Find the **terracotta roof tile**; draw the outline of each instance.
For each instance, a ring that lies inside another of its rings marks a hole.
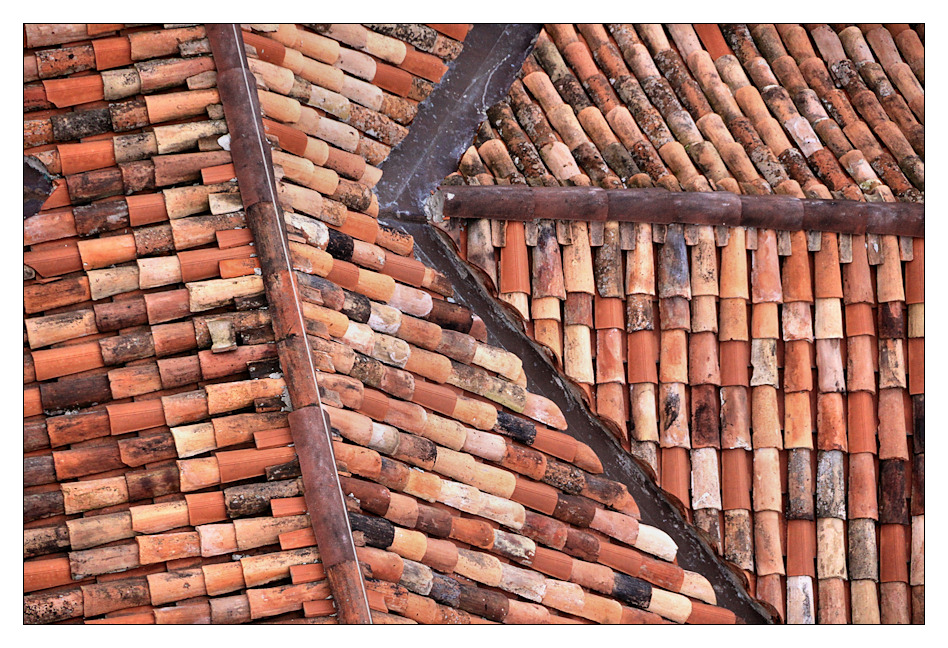
[[[632,436],[637,443],[663,441],[658,464],[667,470],[660,482],[683,502],[698,507],[680,473],[681,447],[714,448],[716,429],[704,422],[706,405],[716,401],[714,365],[720,369],[720,442],[723,448],[750,448],[750,418],[758,453],[787,445],[797,459],[777,461],[758,497],[779,499],[779,481],[790,482],[797,513],[812,521],[814,500],[841,501],[846,480],[807,485],[818,464],[832,467],[847,449],[862,467],[849,478],[876,488],[877,472],[864,467],[878,448],[886,456],[906,460],[907,396],[920,390],[921,311],[904,311],[899,303],[919,304],[918,260],[908,262],[904,279],[895,260],[909,258],[893,237],[735,229],[716,239],[683,237],[677,227],[654,226],[658,263],[640,238],[626,252],[626,317]],[[919,200],[921,115],[913,112],[919,87],[905,81],[899,47],[918,73],[921,42],[915,30],[900,26],[894,32],[898,48],[882,26],[764,25],[747,26],[549,25],[523,71],[537,100],[528,124],[544,123],[537,106],[556,124],[564,101],[580,113],[580,124],[603,154],[618,141],[655,183],[668,171],[647,162],[649,150],[657,150],[682,188],[698,190],[707,179],[732,191],[860,200]],[[763,560],[776,551],[770,567],[757,566],[757,595],[786,611],[792,623],[879,619],[879,605],[859,579],[853,580],[852,601],[840,565],[857,559],[834,523],[820,512],[820,534],[827,534],[817,571],[810,566],[782,581],[783,552],[774,550],[781,518],[757,522],[758,515],[744,516],[730,493],[735,468],[721,456],[724,493],[723,553],[749,570],[755,567],[742,540],[755,524]],[[671,398],[691,403],[691,427],[680,424],[668,406]],[[876,423],[877,388],[902,401]],[[904,615],[907,594],[892,590],[886,614]],[[873,505],[852,503],[850,522],[874,516]],[[598,311],[590,319],[570,320],[601,331],[612,328]],[[692,487],[703,479],[705,460],[691,457]],[[712,239],[722,248],[718,262],[701,247]],[[543,339],[556,347],[559,331],[542,325]],[[607,346],[599,346],[594,368],[607,367]],[[720,335],[716,352],[703,343],[713,331]],[[567,272],[567,320],[577,314],[570,297]],[[712,517],[694,515],[700,526],[713,529]],[[689,363],[676,361],[683,343],[689,350]],[[658,328],[652,300],[658,276]],[[512,102],[529,99],[515,84]],[[820,459],[809,458],[815,433]],[[607,416],[623,433],[620,413]],[[604,114],[616,140],[604,128],[597,115]],[[597,230],[588,230],[592,246],[598,247]],[[719,309],[703,299],[719,294]],[[648,412],[662,401],[661,417]],[[618,175],[629,186],[636,186],[627,173]],[[578,93],[572,74],[589,95]],[[688,381],[675,373],[687,367]],[[903,382],[907,356],[909,383]]]
[[[28,357],[34,378],[44,381],[63,373],[56,368],[59,356],[85,350],[97,352],[105,364],[115,368],[107,376],[83,375],[54,387],[45,382],[24,393],[36,396],[36,405],[54,410],[85,404],[90,397],[102,402],[134,395],[167,396],[146,401],[109,403],[105,409],[63,415],[48,442],[62,447],[50,457],[50,467],[58,466],[60,480],[89,476],[89,481],[63,483],[58,505],[51,499],[46,515],[55,511],[90,511],[124,501],[134,502],[243,476],[263,475],[265,464],[285,461],[296,453],[284,447],[267,450],[237,450],[159,468],[163,460],[215,450],[219,442],[234,443],[212,434],[180,436],[180,427],[164,428],[155,425],[196,423],[195,434],[209,412],[225,411],[251,398],[258,410],[269,410],[267,390],[223,390],[193,391],[198,381],[239,378],[248,365],[270,354],[267,345],[239,346],[234,354],[166,358],[156,363],[125,365],[156,356],[167,356],[218,343],[216,332],[191,325],[198,320],[161,324],[189,315],[190,308],[224,302],[202,291],[229,290],[238,284],[194,283],[198,280],[219,276],[218,262],[249,253],[234,243],[247,243],[246,238],[228,243],[218,234],[228,217],[180,219],[208,210],[208,191],[188,197],[174,192],[144,194],[85,206],[79,203],[107,194],[117,179],[123,193],[197,179],[197,171],[230,158],[226,153],[186,153],[203,136],[227,132],[210,122],[183,129],[155,131],[156,137],[135,139],[110,133],[101,118],[111,121],[116,131],[187,115],[191,109],[168,108],[150,96],[121,107],[114,106],[111,113],[93,110],[79,118],[57,120],[51,133],[63,140],[102,133],[103,138],[76,144],[63,143],[48,159],[69,177],[61,188],[63,199],[57,202],[76,205],[69,210],[75,232],[66,228],[65,237],[82,235],[82,246],[73,246],[84,265],[74,269],[90,274],[90,281],[73,276],[60,280],[54,288],[73,286],[72,292],[60,291],[59,303],[46,299],[41,308],[48,311],[58,305],[79,307],[80,318],[61,321],[63,316],[41,317],[31,326],[33,346],[46,346],[83,338],[80,344],[40,350],[38,358]],[[182,521],[136,518],[143,535],[141,561],[179,563],[175,555],[198,555],[173,549],[159,550],[159,539],[201,538],[200,526],[228,519],[222,503],[200,503],[189,495]],[[147,92],[180,82],[205,68],[206,58],[169,60],[153,65],[149,63],[130,68],[137,81],[133,89]],[[187,28],[169,33],[158,32],[117,37],[137,60],[177,53],[179,41],[186,34],[203,35],[203,28]],[[404,281],[437,287],[437,275],[419,265],[392,263],[390,271]],[[374,210],[368,193],[342,183],[343,191],[331,195],[354,209]],[[105,58],[108,49],[97,42],[82,55],[99,69],[129,65],[129,59]],[[197,290],[190,301],[187,290],[165,290],[142,297],[133,294],[141,281],[158,286],[183,281]],[[128,431],[155,429],[139,436],[87,447],[74,445],[119,430]],[[510,372],[512,365],[496,354],[484,353],[474,359],[494,369]],[[216,100],[216,90],[174,95],[192,100],[203,110],[208,96]],[[101,337],[100,333],[150,324],[153,328],[109,339]],[[247,549],[256,541],[245,534],[257,532],[238,527],[234,550],[242,543]],[[409,293],[394,291],[391,297],[413,312],[418,312]],[[402,252],[406,245],[386,233],[376,233],[374,238]],[[174,224],[121,232],[122,227],[146,225],[167,220],[173,207]],[[123,525],[102,527],[112,536],[89,536],[93,545],[109,541]],[[244,335],[255,325],[252,317],[242,316],[234,332]],[[43,481],[42,464],[33,461],[28,474],[31,481]],[[179,622],[185,619],[159,610],[154,611],[158,622]],[[154,534],[190,524],[199,526],[198,532]],[[81,569],[95,569],[105,555],[89,556]],[[200,570],[189,574],[197,587],[187,598],[204,588]],[[138,268],[106,269],[109,264],[137,261]],[[42,67],[48,77],[77,70]],[[176,396],[160,390],[180,386],[193,390]],[[181,251],[206,244],[220,244],[220,253],[208,249]],[[176,598],[163,598],[156,584],[152,602],[160,604]],[[97,300],[92,309],[82,310],[87,293]],[[106,231],[119,229],[118,237],[89,238]],[[132,297],[112,304],[101,301],[110,295]],[[77,526],[74,549],[86,549]],[[110,611],[92,606],[85,611],[87,617]],[[134,562],[116,563],[114,567],[129,569],[138,565],[138,557]],[[42,228],[52,233],[50,252],[57,246],[55,229]],[[240,465],[234,461],[245,453],[252,464]],[[358,261],[372,258],[357,245]],[[359,279],[372,285],[374,277],[357,273]],[[106,384],[113,396],[97,395]],[[257,615],[276,614],[275,608],[253,613]],[[66,370],[71,373],[88,368],[83,365]],[[145,463],[145,470],[124,472]],[[44,267],[37,248],[36,266]],[[164,158],[158,153],[185,153]],[[241,293],[230,291],[225,301]],[[69,77],[95,80],[99,76]],[[181,256],[157,257],[170,252]],[[54,60],[41,54],[40,61]],[[371,266],[381,270],[387,263]],[[179,76],[175,70],[188,68]],[[308,152],[308,143],[299,152]],[[50,272],[63,272],[51,266]],[[40,289],[35,297],[44,298]],[[44,224],[51,219],[39,217]],[[244,588],[242,580],[235,589]],[[128,468],[109,470],[120,465]]]
[[[207,61],[203,26],[134,30],[27,26],[27,45],[65,49],[26,51],[25,146],[56,146],[34,152],[66,178],[26,229],[27,257],[42,279],[26,284],[25,416],[51,413],[42,433],[29,427],[30,448],[57,450],[26,458],[30,521],[70,525],[65,546],[54,531],[36,535],[25,607],[28,620],[55,621],[118,614],[146,622],[318,619],[335,609],[311,548],[316,540],[301,502],[292,438],[278,412],[286,383],[274,372],[271,321],[254,310],[266,304],[236,196],[223,185],[241,173],[213,140],[226,132]],[[355,498],[349,520],[370,546],[357,551],[374,569],[366,584],[375,620],[429,622],[733,622],[699,575],[677,569],[667,535],[638,520],[638,506],[621,485],[594,475],[603,468],[589,448],[553,429],[566,425],[555,403],[529,391],[517,357],[485,344],[486,327],[476,315],[439,298],[454,293],[447,280],[411,257],[412,241],[376,224],[378,165],[405,134],[417,108],[460,50],[467,26],[377,25],[244,26],[269,132],[287,153],[275,152],[296,269],[321,389],[336,432],[335,454]],[[902,278],[901,265],[914,251],[893,237],[794,234],[622,224],[482,223],[468,225],[464,252],[485,270],[538,339],[549,343],[609,425],[661,471],[661,482],[725,556],[756,577],[756,594],[793,622],[810,621],[817,600],[820,622],[847,620],[851,586],[853,620],[896,620],[916,613],[917,528],[908,529],[907,496],[916,510],[918,430],[912,472],[905,440],[919,414],[921,345],[920,240]],[[549,25],[506,101],[495,108],[461,163],[461,182],[641,186],[851,198],[919,198],[921,115],[920,41],[911,28],[871,29],[819,26],[672,26],[648,25]],[[875,432],[878,436],[883,587],[877,600],[872,569],[860,563],[852,542],[874,547],[875,501]],[[80,111],[46,109],[60,87],[102,82],[102,95],[77,96]],[[82,544],[79,520],[126,507],[130,520],[93,528]],[[221,564],[216,557],[278,542],[284,548]],[[129,538],[127,527],[145,534],[114,549],[101,544]],[[171,573],[194,585],[187,593],[172,586]],[[152,125],[191,118],[186,127]],[[290,575],[293,584],[259,587]],[[872,315],[874,282],[882,305]],[[66,549],[71,560],[44,557]],[[155,137],[123,133],[149,128]]]

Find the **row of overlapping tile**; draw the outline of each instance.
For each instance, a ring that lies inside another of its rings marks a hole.
[[[745,570],[756,595],[776,608],[788,622],[916,622],[923,619],[924,417],[923,247],[920,239],[696,226],[503,220],[446,222],[463,255],[492,280],[500,296],[524,318],[529,335],[546,347],[628,449],[652,467],[662,487],[677,498],[722,554]],[[923,51],[918,32],[905,25],[726,25],[547,25],[506,100],[493,107],[449,183],[601,186],[605,188],[660,186],[670,189],[871,200],[919,200],[922,185]]]
[[[295,455],[285,442],[254,447],[254,434],[286,428],[282,387],[259,272],[226,145],[227,128],[216,91],[214,65],[202,26],[27,25],[26,29],[24,148],[56,175],[56,189],[39,213],[24,222],[26,331],[24,359],[25,457],[25,581],[27,621],[121,618],[119,622],[241,621],[302,609],[322,616],[334,611],[321,572],[272,589],[258,586],[288,578],[290,566],[318,561],[315,550],[273,551],[279,533],[310,525],[298,515],[282,520],[270,516],[270,493],[299,494],[297,482],[253,483],[267,465],[285,462]],[[369,190],[381,174],[364,157],[377,164],[388,148],[360,134],[338,142],[330,124],[309,136],[299,128],[290,131],[306,157],[277,157],[289,173],[284,198],[338,227],[409,254],[411,238],[391,236],[374,221],[374,197]],[[385,250],[322,226],[322,241],[369,254],[379,270],[387,260]],[[435,273],[401,255],[386,270],[429,279]],[[255,413],[207,419],[235,408],[253,408]],[[151,607],[186,600],[192,607]],[[229,446],[237,449],[204,457],[212,449]],[[236,490],[212,487],[237,481]]]
[[[260,275],[227,148],[227,130],[215,92],[212,58],[195,68],[191,58],[209,53],[202,27],[107,26],[27,26],[26,69],[35,62],[37,82],[26,84],[25,148],[63,178],[41,211],[25,222],[24,449],[24,612],[27,622],[182,623],[331,620],[334,609],[303,499],[301,476],[286,418],[287,400]],[[279,146],[273,151],[299,289],[322,396],[335,435],[334,448],[376,622],[734,622],[734,614],[717,606],[708,579],[675,566],[676,546],[662,530],[639,522],[638,508],[625,486],[598,476],[602,465],[589,448],[561,431],[565,420],[553,402],[527,391],[519,358],[485,343],[487,330],[476,314],[448,300],[454,289],[436,272],[411,257],[413,241],[374,220],[373,167],[400,131],[382,105],[409,105],[378,79],[412,75],[404,94],[428,87],[433,61],[421,49],[450,59],[467,28],[417,25],[331,26],[250,25],[244,31],[267,131]],[[76,87],[96,75],[104,88],[119,79],[136,89],[128,98],[102,93],[74,105]],[[91,53],[83,68],[45,68],[45,61],[75,59]],[[377,111],[359,77],[384,89]],[[99,53],[124,48],[125,58],[102,61]],[[334,69],[348,75],[330,89]]]

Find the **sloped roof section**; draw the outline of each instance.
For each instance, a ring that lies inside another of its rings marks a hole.
[[[536,221],[506,216],[501,192],[490,218],[453,218],[443,223],[464,258],[480,270],[558,367],[583,390],[589,406],[632,454],[649,466],[663,489],[678,500],[724,558],[744,570],[751,591],[789,623],[924,623],[924,238],[906,236],[675,223],[673,208],[655,223],[610,221],[600,208],[585,221],[570,201],[569,187],[681,191],[865,202],[921,202],[924,189],[924,25],[589,25],[546,25],[507,98],[492,108],[455,173],[443,182],[444,196],[456,185],[521,185],[535,187]],[[553,186],[556,194],[559,204],[544,214],[540,197]]]
[[[719,606],[708,578],[675,565],[678,547],[662,529],[643,521],[627,486],[602,476],[602,462],[588,446],[564,432],[566,420],[555,402],[528,390],[520,357],[488,343],[484,320],[452,299],[458,288],[413,256],[414,239],[375,220],[377,166],[398,142],[416,107],[461,49],[466,25],[242,25],[244,81],[263,111],[258,124],[237,117],[233,88],[216,88],[235,71],[203,26],[82,25],[27,25],[24,150],[55,174],[53,192],[24,228],[25,263],[36,275],[25,281],[24,419],[24,619],[31,623],[328,623],[358,619],[332,577],[341,546],[318,546],[323,516],[346,515],[373,623],[734,623],[737,615]],[[314,464],[303,457],[321,423],[327,423],[336,466],[326,484],[339,483],[346,507],[313,508]],[[265,182],[275,182],[286,232],[261,226]],[[246,157],[251,130],[275,146],[257,159]],[[270,238],[281,241],[291,270],[275,268]],[[302,337],[309,347],[310,368],[290,350]],[[319,389],[301,402],[299,384],[311,377]],[[290,308],[300,312],[302,329],[287,323]]]
[[[26,26],[24,150],[55,176],[53,193],[24,225],[26,334],[24,354],[25,620],[32,622],[88,621],[130,623],[239,622],[285,615],[320,619],[335,612],[322,554],[312,546],[280,547],[280,534],[314,527],[305,506],[297,515],[272,511],[271,498],[303,495],[307,477],[278,479],[270,468],[296,459],[293,418],[274,333],[260,266],[243,204],[233,158],[210,45],[204,25],[141,26],[71,24]],[[296,110],[297,118],[273,137],[301,155],[284,152],[277,170],[286,207],[308,232],[317,231],[324,248],[330,237],[326,224],[305,221],[307,210],[334,224],[333,245],[367,254],[380,270],[387,252],[358,236],[410,253],[411,239],[380,232],[370,189],[381,173],[374,167],[389,151],[371,124],[393,127],[377,107],[411,121],[415,95],[422,99],[432,84],[396,67],[389,75],[402,79],[403,100],[370,83],[384,64],[363,53],[359,79],[340,70],[340,40],[293,26],[256,25],[246,31],[274,35],[325,60],[311,59],[273,39],[260,49],[293,57],[293,70],[261,62],[250,49],[263,103],[273,84],[304,102],[280,94],[271,100]],[[412,45],[378,34],[369,50],[381,43],[407,59]],[[456,55],[461,43],[440,34],[434,39],[444,57]],[[417,261],[389,262],[388,272],[426,273]],[[435,78],[445,63],[426,54],[415,55]],[[289,568],[306,564],[317,568],[303,580],[290,578]],[[371,594],[377,620],[388,620],[381,603]],[[318,87],[293,71],[320,81]],[[329,105],[338,115],[316,108]],[[452,31],[463,39],[466,27]]]

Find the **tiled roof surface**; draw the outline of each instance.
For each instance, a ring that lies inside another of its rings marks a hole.
[[[37,214],[25,219],[24,292],[24,618],[26,622],[159,623],[317,622],[334,620],[334,604],[303,496],[303,480],[287,421],[289,405],[252,235],[246,225],[208,43],[203,26],[82,25],[26,25],[24,153],[40,158],[55,177],[56,189]],[[735,622],[735,614],[718,606],[709,580],[674,564],[677,546],[661,529],[640,522],[637,504],[624,485],[600,476],[602,465],[590,448],[562,432],[564,419],[554,402],[528,391],[519,357],[486,343],[486,327],[477,315],[448,299],[455,292],[442,275],[413,258],[411,238],[378,224],[372,187],[379,177],[377,166],[404,134],[417,106],[461,48],[466,25],[246,25],[244,35],[280,182],[292,258],[323,403],[334,433],[334,451],[375,622],[440,623]]]
[[[583,391],[589,405],[632,453],[651,467],[662,488],[677,498],[722,555],[746,572],[751,593],[773,606],[787,622],[924,622],[924,256],[923,238],[611,222],[505,221],[499,220],[452,220],[444,223],[464,258],[484,272],[502,298],[523,318],[528,335],[550,349],[552,359]],[[526,184],[534,186],[664,187],[672,191],[716,191],[873,201],[921,201],[924,187],[924,25],[560,25],[547,25],[506,99],[493,107],[455,173],[444,184]]]

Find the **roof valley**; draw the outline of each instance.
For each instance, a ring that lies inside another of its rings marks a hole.
[[[568,425],[556,403],[529,390],[519,357],[490,344],[484,319],[452,299],[457,284],[411,256],[415,239],[378,223],[374,168],[405,133],[393,122],[408,121],[459,50],[468,26],[314,25],[310,31],[290,24],[242,26],[253,47],[247,51],[264,119],[235,120],[224,87],[231,70],[222,58],[212,70],[155,59],[221,54],[208,44],[204,27],[144,27],[68,25],[27,26],[27,44],[79,51],[78,70],[46,67],[57,53],[27,51],[23,64],[41,82],[28,88],[25,144],[60,174],[56,190],[24,229],[29,262],[38,275],[25,286],[26,332],[24,360],[25,465],[24,612],[30,622],[144,623],[327,622],[346,620],[345,598],[331,582],[342,540],[354,541],[374,622],[736,622],[705,577],[675,565],[679,547],[662,529],[667,520],[641,521],[637,503],[624,484],[602,475],[602,463],[590,446],[561,431]],[[319,514],[297,422],[323,400],[337,463],[321,470],[342,483],[351,531],[315,549]],[[240,147],[264,147],[262,129],[279,150],[248,176]],[[269,292],[275,278],[288,287],[298,317],[287,338],[284,303]],[[286,222],[281,277],[272,276],[268,240]],[[308,343],[311,362],[298,362],[282,349],[292,340]],[[258,212],[278,199],[268,227],[255,232]],[[296,382],[314,375],[316,382],[301,402]],[[261,192],[264,172],[278,194]]]
[[[455,282],[480,284],[483,291],[470,291],[464,295],[467,304],[483,316],[492,335],[506,348],[516,348],[524,361],[525,370],[534,389],[551,397],[558,402],[577,403],[563,409],[570,428],[581,441],[588,443],[602,460],[604,474],[619,481],[633,485],[638,492],[650,493],[647,497],[636,498],[644,519],[650,519],[670,534],[679,546],[678,562],[687,568],[700,572],[712,580],[719,604],[737,612],[746,623],[770,618],[747,594],[739,578],[722,563],[695,528],[681,517],[683,511],[669,501],[644,469],[645,462],[629,461],[613,438],[598,431],[604,420],[590,415],[580,403],[577,394],[561,381],[554,367],[550,366],[544,351],[524,344],[512,310],[490,298],[490,290],[484,287],[471,271],[471,267],[456,260],[443,239],[419,225],[405,223],[403,227],[416,238],[427,259]]]
[[[921,535],[924,522],[921,483],[923,476],[923,332],[905,330],[906,316],[921,326],[923,298],[915,286],[924,239],[889,234],[726,228],[707,230],[632,223],[604,224],[601,208],[588,223],[503,218],[509,204],[498,190],[491,220],[452,218],[443,224],[463,256],[489,278],[499,298],[515,307],[531,337],[544,345],[622,442],[654,468],[661,482],[751,578],[751,589],[790,622],[917,622],[924,617]],[[877,202],[921,202],[923,185],[921,25],[548,25],[506,99],[495,106],[443,191],[455,185],[565,185],[556,199],[566,203],[569,185],[608,187],[619,179],[626,187],[661,185],[671,189]],[[833,288],[838,273],[860,278],[850,288]],[[616,288],[625,313],[607,306]],[[876,279],[857,270],[867,257]],[[884,422],[878,400],[883,391],[888,404]],[[901,495],[912,494],[911,521]],[[886,295],[876,306],[872,284]],[[627,349],[627,367],[615,366]],[[879,445],[865,443],[875,430]],[[874,508],[885,505],[886,522]]]

